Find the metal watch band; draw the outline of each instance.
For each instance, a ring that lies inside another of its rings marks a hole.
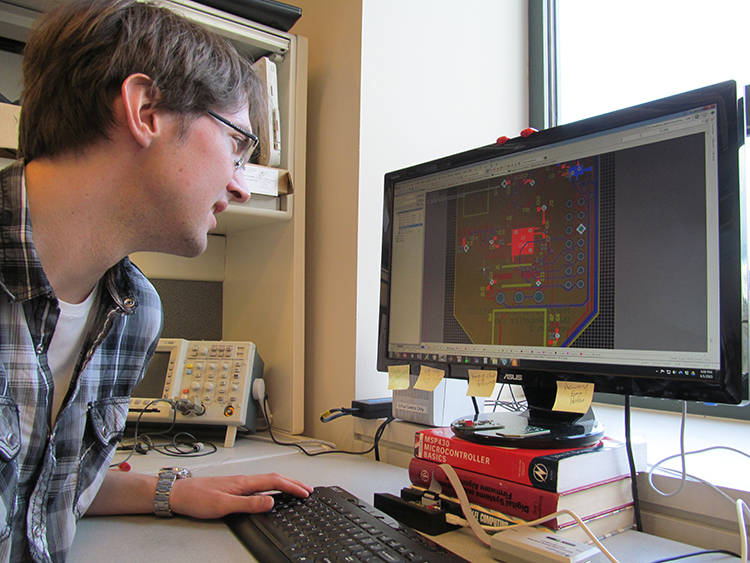
[[[154,513],[160,517],[174,517],[169,504],[169,500],[173,485],[175,481],[180,478],[188,478],[192,476],[191,472],[187,469],[176,467],[169,467],[160,469],[154,499]]]

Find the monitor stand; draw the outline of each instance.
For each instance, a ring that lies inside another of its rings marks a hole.
[[[535,449],[566,449],[583,447],[595,444],[603,437],[604,427],[595,418],[591,408],[584,414],[554,410],[556,391],[556,385],[543,384],[538,386],[522,385],[528,406],[526,412],[503,412],[483,413],[457,419],[451,425],[452,432],[461,438],[478,443],[507,447]]]

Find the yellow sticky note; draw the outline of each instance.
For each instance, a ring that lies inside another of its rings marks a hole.
[[[559,411],[579,413],[586,413],[589,409],[593,399],[594,387],[593,383],[558,381],[556,399],[552,409],[554,411]]]
[[[414,389],[429,391],[433,391],[437,387],[444,377],[444,370],[439,369],[421,365],[420,374],[414,386]]]
[[[388,366],[389,379],[388,390],[404,390],[408,389],[410,384],[409,373],[409,365],[400,365],[396,366]]]
[[[467,396],[482,397],[491,397],[494,390],[497,379],[497,371],[493,370],[469,370],[469,383],[467,392]]]

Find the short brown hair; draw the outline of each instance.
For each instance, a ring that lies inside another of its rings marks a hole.
[[[184,131],[195,117],[211,109],[236,111],[247,100],[256,111],[261,89],[250,62],[242,57],[228,41],[166,8],[133,0],[79,0],[61,6],[40,17],[33,29],[24,52],[22,106],[19,130],[19,153],[28,162],[35,158],[56,156],[67,151],[80,151],[107,138],[114,121],[112,106],[125,79],[134,73],[143,73],[154,81],[155,107],[182,115]]]

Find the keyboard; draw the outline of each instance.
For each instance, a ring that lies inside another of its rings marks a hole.
[[[258,514],[230,514],[225,519],[227,524],[259,562],[268,563],[470,563],[339,487],[317,487],[306,500],[282,493],[275,495],[275,506],[270,512]]]

